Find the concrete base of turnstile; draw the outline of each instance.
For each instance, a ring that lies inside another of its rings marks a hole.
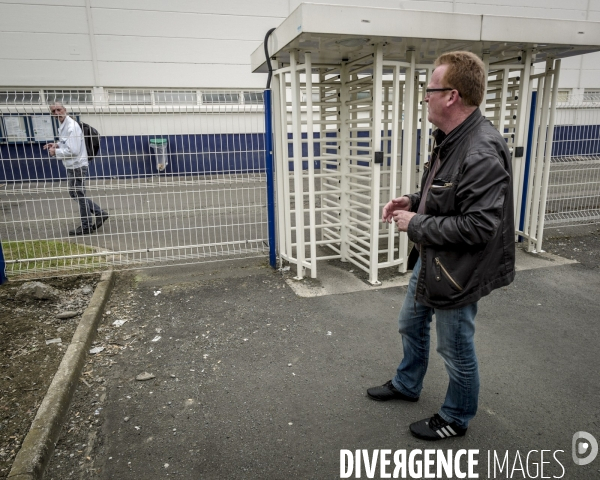
[[[293,280],[293,269],[284,273],[286,277],[286,282],[299,297],[312,297],[350,293],[368,290],[374,290],[404,286],[407,286],[412,272],[402,274],[397,272],[393,275],[380,275],[381,285],[377,286],[370,285],[366,279],[362,279],[357,275],[364,273],[350,264],[341,265],[340,261],[324,261],[319,264],[318,279],[305,278],[299,281]],[[578,262],[545,252],[534,254],[525,251],[522,246],[518,245],[516,251],[516,270],[521,271],[567,265]]]

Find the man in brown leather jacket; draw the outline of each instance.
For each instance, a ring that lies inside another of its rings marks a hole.
[[[449,377],[449,383],[444,403],[437,414],[410,425],[412,435],[425,440],[436,440],[464,435],[477,410],[479,389],[478,365],[474,343],[475,320],[478,300],[495,289],[510,284],[514,278],[515,245],[511,157],[504,138],[482,115],[479,109],[485,94],[486,78],[485,67],[477,56],[469,52],[451,52],[439,56],[424,98],[428,105],[428,119],[438,128],[433,133],[435,144],[430,161],[425,167],[421,192],[391,200],[383,209],[382,220],[390,223],[394,220],[399,231],[406,232],[415,245],[411,258],[417,258],[399,318],[399,330],[402,336],[404,355],[394,378],[382,386],[367,389],[368,396],[376,400],[398,399],[413,402],[419,399],[429,359],[430,326],[434,312],[436,316],[437,350],[444,360]]]

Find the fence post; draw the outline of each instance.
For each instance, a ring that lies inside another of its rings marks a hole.
[[[5,258],[3,252],[1,239],[0,241],[0,285],[5,283],[9,280],[8,279],[6,275],[6,267]]]
[[[523,179],[523,187],[519,225],[519,230],[523,231],[525,220],[527,193],[529,178],[529,170],[531,157],[533,138],[533,132],[535,121],[535,112],[537,100],[537,92],[533,90],[532,95],[531,103],[528,136],[528,143],[526,149],[526,156]],[[523,241],[523,237],[519,236],[517,241],[522,242]]]
[[[271,103],[271,89],[266,89],[263,96],[264,100],[265,128],[265,156],[267,180],[267,200],[269,251],[269,262],[272,268],[276,268],[275,212],[273,171],[273,149]]]

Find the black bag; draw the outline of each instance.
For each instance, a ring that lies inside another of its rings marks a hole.
[[[100,148],[100,135],[98,131],[93,127],[83,122],[77,122],[82,130],[84,137],[88,160],[92,160],[98,153]]]

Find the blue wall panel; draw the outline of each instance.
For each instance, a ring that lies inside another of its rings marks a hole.
[[[600,125],[584,125],[580,126],[556,126],[554,132],[554,136],[552,148],[552,156],[557,156],[596,155],[600,154]]]
[[[264,171],[264,134],[212,134],[210,135],[172,135],[160,137],[168,139],[168,167],[160,174],[189,175],[208,175],[212,174],[260,172]],[[95,177],[136,177],[157,174],[155,156],[149,144],[150,139],[156,136],[126,136],[102,137],[100,151],[97,157],[90,162],[90,176]],[[26,144],[0,144],[0,181],[54,180],[67,178],[61,161],[49,157],[48,153],[42,149],[42,144]]]
[[[204,135],[170,135],[161,137],[168,140],[169,165],[161,175],[203,175],[231,173],[263,172],[265,167],[264,134],[208,134]],[[158,174],[155,159],[148,141],[156,136],[145,135],[141,136],[114,136],[102,137],[100,153],[90,164],[90,176],[95,177],[135,177]],[[2,143],[0,147],[0,181],[58,180],[66,178],[66,174],[60,162],[48,156],[41,143]],[[600,125],[580,126],[555,126],[552,156],[600,155]],[[321,149],[319,132],[315,132],[314,156],[320,156]],[[308,157],[307,135],[303,132],[302,157]],[[290,159],[294,153],[291,142],[286,150]],[[337,143],[326,150],[330,153],[337,153]],[[390,151],[391,142],[386,142],[386,153]],[[416,160],[420,163],[419,141]],[[366,132],[358,132],[358,138],[366,136]],[[303,169],[308,169],[308,162],[303,161]],[[320,168],[320,162],[315,160],[315,168]],[[334,132],[326,135],[336,136]],[[291,161],[290,168],[293,172],[293,166]],[[293,138],[290,132],[288,139]]]

